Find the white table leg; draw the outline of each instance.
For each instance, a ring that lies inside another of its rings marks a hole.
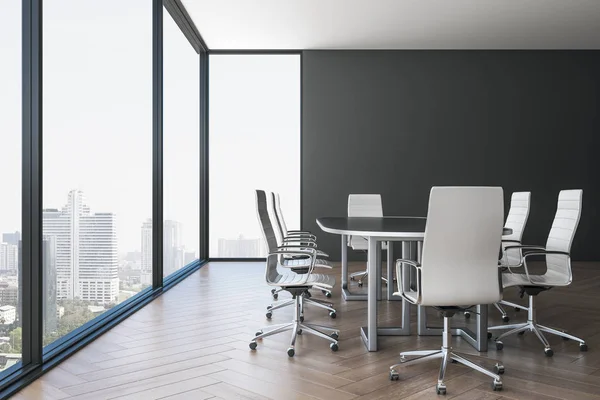
[[[368,284],[368,298],[367,329],[362,328],[362,336],[368,350],[369,351],[377,351],[377,302],[377,284]],[[377,277],[377,262],[381,257],[381,242],[369,236],[368,243],[368,273],[370,277]]]

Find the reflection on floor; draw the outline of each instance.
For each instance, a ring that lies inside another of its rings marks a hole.
[[[338,286],[333,297],[339,315],[334,321],[318,309],[306,309],[306,321],[337,326],[340,331],[340,350],[336,353],[330,352],[327,341],[311,336],[300,336],[296,344],[296,356],[290,360],[285,352],[289,341],[288,333],[264,339],[255,353],[249,350],[248,343],[256,329],[269,324],[265,317],[266,306],[272,302],[268,287],[264,282],[264,263],[212,263],[196,273],[16,395],[15,399],[188,399],[353,399],[436,399],[435,389],[439,364],[435,362],[400,370],[400,381],[389,381],[387,368],[398,361],[398,352],[418,348],[438,348],[441,344],[440,337],[386,337],[380,340],[380,351],[369,353],[362,344],[358,327],[366,323],[366,302],[342,302]],[[506,368],[503,392],[493,392],[486,377],[458,365],[451,365],[447,379],[448,397],[459,399],[600,399],[600,275],[598,263],[574,263],[574,284],[569,287],[550,291],[539,296],[538,318],[542,323],[566,329],[588,341],[590,352],[580,353],[577,344],[548,336],[555,353],[554,358],[546,358],[538,340],[530,334],[506,338],[502,353],[492,349],[486,355],[502,360]],[[400,302],[380,302],[380,321],[382,325],[400,321]],[[292,321],[290,307],[274,312],[271,324]],[[473,348],[456,338],[454,347],[469,353]],[[508,300],[522,302],[512,289],[504,295]],[[491,323],[500,324],[500,315],[490,308]],[[509,311],[512,321],[524,320],[525,314]],[[463,316],[455,316],[453,322],[456,326],[465,321]],[[365,264],[353,263],[351,271],[363,269]],[[339,265],[332,270],[339,280]],[[435,321],[436,314],[433,310],[430,321]],[[283,293],[279,299],[290,297]]]

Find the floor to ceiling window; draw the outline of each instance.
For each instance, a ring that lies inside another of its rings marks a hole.
[[[163,211],[164,215],[163,232],[163,276],[168,276],[194,261],[198,258],[200,222],[199,218],[200,174],[200,57],[168,12],[164,9],[163,14],[163,179]]]
[[[22,144],[21,57],[21,2],[17,0],[0,1],[0,171],[2,171],[3,189],[0,198],[0,278],[0,374],[20,361],[22,350],[22,332],[20,263],[21,249],[21,186]]]
[[[144,289],[152,284],[152,260],[147,257],[152,231],[146,227],[152,211],[152,2],[148,0],[45,0],[43,10],[43,239],[42,251],[44,274],[44,345],[53,342]]]
[[[279,193],[286,224],[291,229],[299,229],[300,211],[300,54],[278,54],[232,55],[210,55],[209,132],[209,202],[210,258],[240,258],[263,257],[266,253],[265,245],[256,216],[255,201],[255,189],[262,189]]]

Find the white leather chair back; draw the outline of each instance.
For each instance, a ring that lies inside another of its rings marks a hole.
[[[284,224],[283,219],[281,214],[278,210],[280,209],[278,204],[279,194],[272,192],[269,194],[270,200],[269,204],[270,206],[269,210],[271,217],[271,219],[274,223],[275,232],[278,244],[280,245],[283,244],[283,240],[287,235],[287,229],[284,230]]]
[[[348,217],[383,217],[383,212],[381,194],[350,194],[348,198]]]
[[[267,196],[264,190],[256,190],[256,205],[258,221],[267,247],[267,254],[277,250],[278,244],[269,213]],[[275,281],[278,275],[277,268],[277,257],[267,257],[266,276],[267,282],[271,282]]]
[[[530,204],[531,192],[514,192],[511,197],[511,202],[509,212],[504,226],[513,230],[512,234],[503,236],[503,240],[510,240],[502,245],[503,255],[502,264],[515,266],[520,264],[522,259],[522,253],[520,249],[512,249],[504,253],[505,247],[521,243],[523,234],[530,210]],[[512,242],[509,241],[517,241],[518,243]]]
[[[382,199],[380,194],[350,194],[348,197],[348,217],[382,217],[383,215]],[[348,236],[348,246],[352,247],[355,250],[368,250],[368,242],[366,238],[358,236]]]
[[[496,303],[502,298],[500,275],[498,265],[498,251],[501,241],[504,214],[503,207],[503,191],[501,187],[433,187],[430,193],[428,213],[422,254],[421,275],[421,299],[420,304],[430,306],[455,306]]]
[[[546,250],[560,251],[570,253],[571,246],[579,223],[582,207],[582,200],[583,190],[577,189],[575,190],[562,190],[559,194],[556,214],[546,243]],[[571,272],[570,257],[559,255],[546,255],[547,270],[547,274],[556,277],[561,276],[571,281]]]
[[[284,235],[287,235],[288,230],[281,210],[280,201],[280,196],[278,193],[274,193],[273,198],[274,210],[278,219],[281,229]]]

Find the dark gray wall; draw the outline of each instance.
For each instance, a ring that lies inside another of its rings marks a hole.
[[[600,51],[304,51],[302,61],[302,223],[304,228],[318,233],[320,248],[339,260],[340,237],[321,232],[314,221],[318,216],[345,216],[348,193],[382,193],[385,215],[426,215],[429,191],[433,185],[498,185],[504,188],[507,207],[512,191],[528,190],[532,192],[532,208],[524,236],[524,243],[544,244],[554,215],[559,189],[582,188],[584,192],[582,217],[572,250],[574,260],[600,260],[600,217],[597,212],[600,202],[600,138]]]

